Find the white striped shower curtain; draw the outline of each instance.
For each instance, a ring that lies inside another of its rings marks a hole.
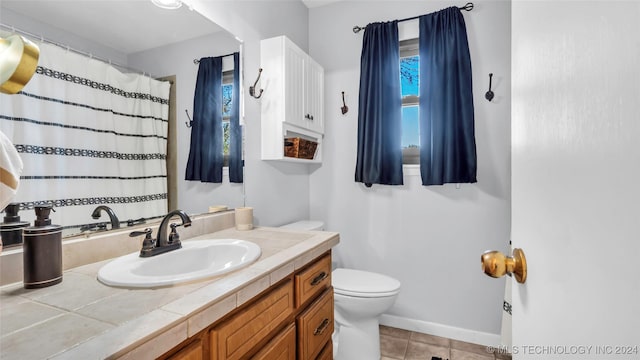
[[[52,222],[68,228],[97,222],[91,218],[92,209],[101,204],[111,207],[122,222],[132,219],[157,217],[167,213],[166,148],[167,144],[169,83],[159,81],[137,74],[125,74],[109,64],[77,54],[54,45],[40,43],[40,58],[36,74],[20,93],[13,95],[0,94],[0,130],[12,141],[24,163],[24,169],[20,178],[20,188],[13,201],[20,203],[22,220],[33,221],[33,211],[25,211],[37,205],[52,205],[56,211],[52,214]],[[101,221],[108,221],[106,214],[102,213]]]

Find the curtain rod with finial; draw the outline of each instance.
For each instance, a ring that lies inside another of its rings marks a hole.
[[[231,56],[235,54],[235,53],[236,52],[224,55],[218,56],[213,56],[216,57],[224,57]],[[200,60],[201,59],[194,59],[193,62],[195,64],[199,64]]]
[[[460,10],[464,10],[469,11],[473,10],[474,6],[474,4],[470,2],[461,7],[459,7]],[[365,29],[365,27],[355,26],[353,28],[353,32],[356,33],[360,32],[360,31]],[[407,21],[416,19],[420,17],[421,15],[420,16],[416,16],[408,18],[397,20],[399,22]]]

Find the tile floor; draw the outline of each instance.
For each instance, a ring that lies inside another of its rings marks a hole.
[[[430,360],[434,357],[439,357],[443,359],[456,360],[511,360],[511,355],[497,354],[492,352],[483,345],[479,345],[450,339],[401,329],[384,326],[380,326],[380,330],[381,360]]]

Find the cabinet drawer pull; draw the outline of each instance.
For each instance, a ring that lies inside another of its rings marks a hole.
[[[313,335],[315,336],[320,335],[325,331],[329,324],[329,319],[327,318],[325,318],[318,327],[314,330]]]
[[[319,275],[312,279],[310,283],[312,286],[316,286],[328,277],[328,273],[327,273],[323,271]]]

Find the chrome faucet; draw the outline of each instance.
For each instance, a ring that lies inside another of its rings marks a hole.
[[[191,226],[191,220],[185,212],[181,210],[174,210],[164,217],[160,224],[157,235],[157,239],[151,238],[152,230],[148,228],[142,231],[137,231],[131,232],[129,236],[132,237],[143,235],[145,236],[140,253],[140,257],[150,257],[170,251],[182,248],[176,228],[180,226],[188,227]],[[167,236],[167,227],[170,221],[174,216],[178,216],[181,218],[182,224],[172,223],[169,225],[171,228],[171,233]]]
[[[113,210],[109,207],[104,205],[99,205],[101,206],[96,207],[91,215],[93,219],[99,219],[101,215],[101,210],[104,210],[108,215],[110,219],[111,227],[112,229],[116,229],[120,228],[120,222]]]

